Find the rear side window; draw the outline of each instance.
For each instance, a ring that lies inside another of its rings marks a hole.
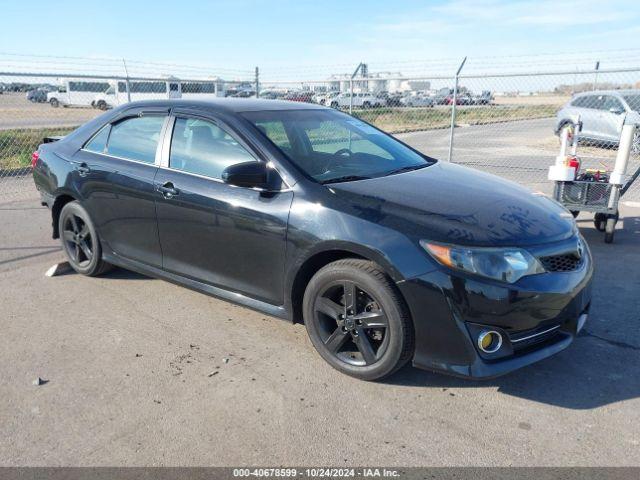
[[[112,125],[107,148],[107,153],[110,155],[151,164],[155,163],[155,155],[161,131],[165,118],[164,116],[146,116],[127,119],[116,124]]]
[[[257,160],[230,135],[212,122],[193,118],[176,118],[171,144],[170,155],[170,168],[217,179],[221,179],[223,169],[231,165]]]
[[[84,149],[92,152],[99,153],[105,153],[107,146],[107,142],[111,125],[109,124],[104,127],[91,139],[85,144]]]

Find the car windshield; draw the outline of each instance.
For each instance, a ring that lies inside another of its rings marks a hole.
[[[635,94],[637,95],[624,95],[623,97],[624,99],[632,110],[636,111],[640,111],[640,94]]]
[[[383,176],[421,168],[431,165],[436,160],[424,156],[364,122],[345,114],[329,109],[325,110],[286,110],[247,112],[241,114],[252,123],[299,168],[308,175],[320,183],[327,183],[365,179]]]

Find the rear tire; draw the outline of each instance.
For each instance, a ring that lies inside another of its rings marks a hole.
[[[49,103],[54,108],[58,108],[59,106],[60,105],[58,100],[54,98],[52,98]]]
[[[88,276],[97,276],[109,271],[113,267],[103,260],[101,246],[95,227],[87,211],[76,200],[66,204],[62,209],[59,216],[58,227],[61,242],[69,263],[76,272]]]
[[[408,310],[395,285],[379,266],[370,261],[359,259],[345,259],[328,264],[317,272],[306,287],[303,303],[303,313],[305,324],[310,340],[318,352],[331,366],[345,374],[367,381],[379,380],[392,374],[406,364],[414,351],[414,332]]]
[[[101,100],[97,102],[96,106],[99,110],[106,111],[107,109],[107,104],[105,101]]]

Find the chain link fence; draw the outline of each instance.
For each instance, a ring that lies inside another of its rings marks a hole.
[[[330,68],[274,75],[260,75],[258,70],[226,71],[227,79],[183,66],[158,65],[153,76],[141,74],[152,72],[151,64],[140,61],[135,70],[123,62],[118,73],[113,63],[96,72],[96,65],[85,67],[56,63],[56,69],[47,73],[10,71],[14,64],[3,65],[0,59],[0,91],[0,195],[7,197],[33,192],[30,170],[31,155],[45,136],[63,135],[106,110],[130,101],[161,98],[210,99],[226,97],[279,99],[320,104],[350,113],[394,135],[430,156],[502,176],[540,190],[551,191],[552,184],[547,179],[548,166],[554,163],[559,149],[558,132],[564,128],[574,130],[579,123],[583,128],[578,153],[584,171],[596,175],[613,169],[622,123],[637,118],[640,104],[640,68],[568,68],[564,65],[550,65],[547,71],[532,72],[525,62],[512,73],[481,66],[447,64],[415,65],[406,62],[393,71],[374,71],[364,62],[343,73],[332,73]],[[637,144],[629,164],[628,174],[640,168],[640,157]],[[634,186],[625,194],[626,200],[640,200],[640,187]],[[430,69],[437,74],[420,74],[422,69]],[[346,70],[347,66],[332,68]]]

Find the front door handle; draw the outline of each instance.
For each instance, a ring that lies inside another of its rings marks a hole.
[[[165,199],[170,199],[179,194],[179,190],[175,188],[172,182],[167,182],[162,185],[157,186],[157,191],[163,195]]]

